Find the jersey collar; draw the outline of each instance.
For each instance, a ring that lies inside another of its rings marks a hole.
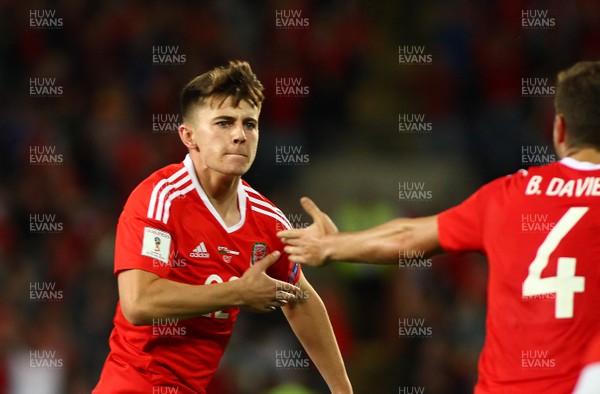
[[[238,205],[240,212],[240,221],[232,226],[228,227],[210,201],[198,180],[191,157],[187,154],[183,162],[183,163],[189,174],[195,189],[209,211],[220,224],[228,233],[232,233],[242,227],[245,222],[246,214],[247,195],[243,188],[241,180],[239,182],[237,187],[238,201]]]
[[[573,169],[587,171],[600,170],[600,164],[596,164],[589,162],[585,162],[579,161],[570,157],[566,157],[562,159],[561,158],[560,163],[562,164]]]

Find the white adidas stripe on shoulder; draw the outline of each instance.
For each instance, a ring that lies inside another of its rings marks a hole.
[[[256,212],[269,216],[275,219],[281,223],[286,229],[291,229],[291,225],[289,221],[286,219],[282,219],[281,216],[277,215],[274,213],[270,211],[264,210],[255,206],[252,206],[251,209]]]
[[[163,179],[156,184],[151,194],[147,215],[147,217],[163,221],[166,225],[169,215],[170,206],[173,199],[179,196],[187,193],[194,188],[186,168],[183,167],[168,178]],[[187,187],[180,189],[184,184],[191,182]]]
[[[159,191],[165,183],[169,183],[174,181],[186,172],[186,168],[183,167],[168,178],[160,180],[154,187],[152,192],[148,209],[147,217],[152,219],[154,210],[156,204],[157,196]]]
[[[259,197],[259,198],[248,196],[253,201],[257,203],[266,207],[268,207],[281,215],[285,218],[286,218],[282,211],[273,204],[267,201],[265,197],[254,189],[248,186],[244,185],[243,186],[244,190],[245,190]]]
[[[182,186],[182,185],[186,183],[191,182],[191,178],[187,175],[176,182],[165,187],[161,191],[158,199],[158,203],[154,218],[157,220],[161,220],[163,215],[166,210],[166,202],[172,199],[173,194],[177,193],[177,190],[172,190],[178,188]]]
[[[191,183],[187,187],[181,190],[178,190],[170,194],[165,205],[164,212],[162,220],[165,224],[167,223],[170,213],[170,207],[173,200],[181,195],[183,195],[194,189],[194,185]]]
[[[291,226],[290,222],[282,211],[274,205],[265,200],[263,196],[255,190],[248,186],[244,185],[244,190],[253,194],[257,195],[261,199],[248,195],[248,199],[253,203],[261,206],[262,207],[266,208],[271,211],[276,215],[288,225]],[[263,212],[265,211],[257,207],[257,212]]]

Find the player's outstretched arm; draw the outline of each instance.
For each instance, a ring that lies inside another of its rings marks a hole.
[[[343,360],[325,307],[318,294],[302,274],[297,285],[304,291],[303,301],[287,304],[282,309],[292,329],[317,368],[333,394],[345,394],[352,393],[352,387],[346,372]]]
[[[163,318],[173,318],[186,319],[235,306],[245,306],[255,311],[269,312],[276,308],[284,305],[289,301],[295,301],[302,291],[297,287],[274,279],[266,274],[266,269],[278,260],[281,252],[275,251],[249,268],[239,280],[207,285],[192,285],[169,280],[143,270],[133,269],[121,272],[118,277],[119,295],[123,314],[128,321],[135,325],[144,325],[152,323],[152,319]]]
[[[303,197],[300,203],[313,219],[314,224],[305,229],[287,230],[279,232],[278,236],[287,244],[285,251],[290,254],[290,260],[314,266],[320,266],[329,261],[337,260],[381,264],[396,264],[401,252],[416,251],[428,254],[438,251],[440,247],[439,243],[437,223],[437,215],[419,218],[404,218],[396,219],[370,229],[354,232],[340,233],[335,231],[328,225],[329,221],[335,227],[327,215],[320,210],[310,199]]]

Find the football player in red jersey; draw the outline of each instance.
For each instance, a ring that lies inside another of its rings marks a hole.
[[[293,261],[313,265],[320,265],[331,260],[336,260],[391,264],[399,261],[399,256],[437,252],[480,251],[486,254],[489,262],[488,303],[485,344],[479,362],[479,374],[474,393],[567,393],[572,391],[582,366],[582,356],[600,321],[597,304],[600,299],[600,135],[600,62],[581,62],[559,74],[556,91],[553,141],[560,161],[536,167],[493,181],[481,188],[460,205],[434,216],[410,219],[397,219],[374,228],[352,233],[337,233],[334,223],[307,198],[301,200],[302,205],[313,217],[315,223],[306,229],[282,231],[278,234],[288,245],[285,249]],[[542,217],[547,225],[530,232],[522,226],[530,217]]]
[[[204,393],[226,348],[240,306],[265,313],[280,306],[295,333],[333,393],[352,393],[351,387],[324,304],[303,275],[299,265],[289,260],[276,233],[278,229],[291,227],[279,209],[241,179],[250,167],[257,152],[259,115],[263,99],[262,86],[247,62],[230,62],[229,67],[218,67],[193,79],[182,89],[181,102],[183,121],[178,134],[189,152],[183,162],[162,168],[143,181],[131,194],[119,219],[116,239],[114,272],[118,277],[119,299],[114,319],[114,327],[109,340],[110,350],[94,394],[177,392],[181,394]]]

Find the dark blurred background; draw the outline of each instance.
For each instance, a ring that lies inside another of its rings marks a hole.
[[[595,0],[542,0],[282,1],[20,1],[0,0],[0,393],[19,394],[89,393],[96,383],[106,355],[117,295],[112,269],[116,221],[129,192],[150,173],[167,164],[181,161],[186,152],[176,133],[179,89],[191,78],[231,59],[248,59],[267,91],[260,122],[261,140],[258,157],[246,180],[284,210],[296,228],[311,223],[297,203],[302,194],[311,196],[345,230],[365,228],[398,216],[430,215],[458,203],[486,181],[534,164],[551,161],[552,91],[556,72],[580,60],[597,60],[600,53],[600,3]],[[420,267],[377,267],[335,264],[305,271],[327,304],[356,393],[462,393],[471,392],[476,379],[476,363],[484,338],[486,267],[484,256],[469,254],[418,260]],[[280,312],[268,315],[240,314],[231,344],[211,387],[211,393],[322,393],[327,389],[313,365],[286,368],[278,359],[306,359],[292,333]],[[398,192],[418,183],[426,197],[408,200]],[[419,335],[403,335],[401,327],[415,323],[426,329]],[[549,78],[532,94],[523,93],[535,78]],[[414,64],[398,55],[419,52],[425,56]],[[423,128],[424,132],[406,132],[406,125]]]

